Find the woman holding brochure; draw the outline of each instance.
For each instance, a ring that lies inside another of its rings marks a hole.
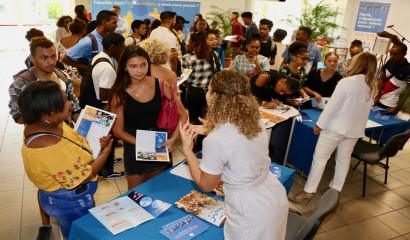
[[[308,75],[307,80],[303,86],[303,90],[308,94],[314,97],[319,105],[322,101],[322,97],[331,97],[335,89],[337,84],[342,77],[340,74],[335,71],[336,67],[338,63],[339,56],[334,52],[330,52],[325,55],[324,64],[326,68],[320,69],[312,69]],[[307,105],[311,105],[310,101]]]
[[[162,105],[160,80],[151,76],[151,66],[150,59],[147,53],[142,47],[131,45],[126,47],[119,62],[116,81],[112,87],[108,104],[109,110],[117,115],[113,128],[113,132],[116,137],[124,141],[124,164],[128,185],[128,189],[130,190],[149,179],[157,175],[163,171],[168,163],[155,161],[151,162],[140,161],[136,161],[136,151],[135,147],[136,141],[136,130],[153,130],[155,131],[162,130],[157,127],[157,119]],[[178,121],[187,121],[187,114],[181,102],[177,100],[178,114]],[[169,151],[172,151],[172,146],[178,136],[179,132],[177,128],[172,135],[161,147],[167,146]],[[163,89],[164,95],[169,101],[171,98],[171,88],[169,84],[164,81]]]
[[[268,138],[261,123],[257,100],[250,91],[250,83],[246,76],[234,70],[224,70],[214,75],[207,90],[206,96],[208,111],[203,125],[180,124],[180,129],[183,145],[183,150],[186,157],[193,180],[204,191],[210,191],[215,188],[221,179],[224,183],[225,203],[227,210],[227,218],[224,229],[224,239],[272,239],[279,240],[285,238],[288,209],[288,204],[284,187],[269,170],[270,160],[268,153]],[[199,134],[208,135],[204,140],[202,161],[200,163],[192,150],[194,138]]]
[[[317,122],[313,130],[316,135],[320,134],[313,157],[313,160],[309,175],[303,191],[294,196],[289,199],[294,202],[299,202],[305,199],[310,199],[317,189],[327,162],[334,150],[337,148],[336,159],[335,173],[329,187],[335,189],[340,192],[342,190],[350,165],[351,154],[358,139],[364,137],[364,132],[368,117],[378,91],[377,86],[378,81],[375,77],[377,62],[376,56],[369,52],[364,52],[355,56],[349,66],[346,77],[339,82],[329,102]]]
[[[64,238],[68,239],[72,221],[87,213],[89,209],[96,205],[92,196],[96,193],[98,173],[103,166],[110,152],[112,145],[112,141],[109,136],[99,138],[102,150],[97,158],[93,159],[92,151],[85,138],[65,124],[64,120],[70,116],[73,109],[73,103],[67,100],[66,92],[62,91],[57,83],[50,81],[37,81],[29,84],[17,99],[25,125],[24,134],[25,138],[22,153],[25,170],[29,178],[39,190],[39,201],[45,212],[57,220]]]

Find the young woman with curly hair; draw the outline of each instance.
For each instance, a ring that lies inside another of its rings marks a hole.
[[[56,25],[58,27],[56,31],[55,38],[55,43],[58,43],[61,39],[62,37],[70,35],[70,32],[68,28],[68,24],[72,22],[74,20],[68,15],[64,16],[62,16],[57,20]]]
[[[285,237],[288,209],[288,204],[284,187],[269,170],[270,160],[268,153],[268,138],[261,123],[257,100],[251,92],[249,81],[246,76],[234,70],[223,70],[213,77],[207,91],[206,98],[208,105],[208,111],[203,126],[180,123],[180,130],[183,144],[183,150],[189,166],[191,174],[196,184],[204,191],[210,191],[215,188],[220,180],[224,181],[225,203],[227,210],[227,218],[224,229],[224,239],[284,239]],[[204,141],[202,162],[200,163],[192,150],[194,138],[199,134],[208,134]]]
[[[371,109],[374,104],[376,95],[378,91],[377,86],[378,80],[375,76],[377,64],[377,59],[375,55],[369,52],[362,52],[354,57],[351,62],[347,71],[347,77],[343,79],[338,83],[334,92],[326,107],[320,116],[313,130],[314,134],[319,136],[313,156],[313,160],[307,181],[302,192],[290,197],[290,201],[297,202],[311,198],[312,194],[316,192],[328,160],[337,147],[335,161],[336,163],[334,176],[328,187],[341,191],[350,167],[351,154],[358,139],[364,137],[365,128],[369,115]]]

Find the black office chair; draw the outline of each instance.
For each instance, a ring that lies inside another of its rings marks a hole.
[[[385,179],[384,184],[386,184],[387,180],[389,165],[389,157],[395,156],[399,150],[403,148],[410,136],[410,129],[403,133],[398,134],[389,139],[387,143],[383,146],[372,144],[368,142],[361,140],[358,141],[352,153],[352,157],[353,157],[359,160],[353,169],[354,171],[361,162],[365,163],[364,164],[363,181],[363,189],[362,196],[365,197],[366,188],[367,168],[367,164],[375,165],[375,164],[379,165],[385,169]],[[386,163],[379,162],[384,159],[386,159]]]
[[[285,240],[303,240],[312,239],[325,217],[329,215],[337,206],[339,202],[340,196],[338,191],[334,189],[330,189],[325,192],[311,213],[310,217],[308,218],[303,217],[300,213],[294,210],[290,209],[288,216],[286,234]]]

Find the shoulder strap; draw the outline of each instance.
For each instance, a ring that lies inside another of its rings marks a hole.
[[[106,62],[108,63],[114,68],[111,63],[107,58],[103,57],[100,58],[99,58],[92,64],[90,70],[91,68],[91,72],[92,70],[98,63],[102,62]]]
[[[55,69],[55,72],[60,79],[62,79],[66,84],[68,80],[66,75],[60,70],[59,69]]]
[[[91,33],[90,33],[86,36],[89,37],[91,39],[92,45],[92,57],[93,57],[98,54],[98,43],[95,36]]]
[[[269,39],[269,40],[271,43],[271,52],[275,50],[276,46],[276,44],[273,40]]]
[[[161,99],[164,97],[163,88],[164,84],[164,80],[160,79],[159,82],[160,80],[160,85]]]
[[[212,51],[211,54],[212,57],[214,62],[215,62],[215,63],[217,67],[216,71],[220,71],[221,70],[221,66],[219,60],[218,62],[218,57],[216,55],[214,51]]]
[[[49,132],[35,132],[37,133],[33,133],[26,136],[26,139],[30,137],[35,136],[39,137],[40,136],[46,135],[50,135],[62,138],[67,140],[82,148],[82,149],[86,151],[90,154],[93,155],[88,149],[83,146],[82,146],[70,139],[66,137],[62,136],[61,135]],[[36,138],[36,137],[34,139],[30,139],[27,143],[26,146],[33,140]]]

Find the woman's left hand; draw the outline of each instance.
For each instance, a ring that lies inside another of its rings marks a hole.
[[[172,147],[174,143],[175,140],[171,139],[167,139],[166,142],[159,146],[159,148],[165,147],[165,145],[168,149],[168,152],[171,152],[172,151]]]
[[[190,128],[190,124],[188,123],[182,124],[182,122],[180,122],[180,131],[182,142],[182,144],[184,152],[188,150],[192,150],[193,148],[194,139],[195,139],[198,134],[199,133],[195,131],[194,128]]]

